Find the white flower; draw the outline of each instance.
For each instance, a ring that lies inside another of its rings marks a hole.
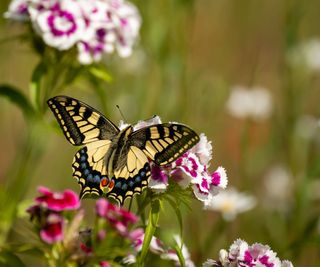
[[[231,188],[221,192],[217,195],[212,197],[212,198],[205,202],[205,209],[213,210],[218,211],[222,213],[224,219],[229,221],[234,219],[238,213],[242,213],[251,209],[256,205],[256,199],[252,196],[248,195],[244,193],[241,193],[236,190]]]
[[[81,64],[89,64],[99,61],[104,54],[110,54],[115,51],[122,57],[127,57],[131,55],[133,46],[136,42],[138,38],[141,21],[139,13],[136,7],[128,1],[122,0],[19,0],[13,0],[4,16],[10,19],[31,21],[33,28],[46,44],[59,50],[66,50],[75,47],[78,49],[78,59]]]
[[[27,0],[13,0],[10,4],[7,12],[5,12],[4,17],[8,19],[18,20],[19,21],[23,21],[28,20],[28,7]]]
[[[309,115],[304,115],[300,117],[297,122],[295,128],[296,133],[301,137],[305,139],[311,139],[317,134],[317,130],[319,130],[320,128],[320,120],[313,116]]]
[[[48,45],[56,48],[60,50],[65,50],[70,48],[78,42],[86,33],[86,24],[84,19],[82,16],[82,11],[76,0],[61,0],[53,5],[47,9],[38,8],[38,6],[33,6],[29,7],[30,16],[33,24],[34,28],[37,32],[43,38],[44,42]]]
[[[306,65],[312,70],[319,71],[320,69],[320,40],[316,39],[311,39],[302,45],[302,54],[303,54]]]
[[[220,261],[218,265],[215,265],[216,261],[212,260],[208,260],[202,265],[205,267],[213,266],[234,267],[240,266],[243,267],[251,267],[255,266],[264,267],[268,266],[281,267],[293,267],[292,263],[286,260],[282,261],[278,258],[276,253],[267,245],[264,245],[259,243],[255,243],[249,247],[248,243],[238,238],[229,248],[229,252],[224,249],[220,250],[219,261]]]
[[[272,109],[272,100],[270,92],[266,88],[258,87],[248,88],[240,86],[235,86],[232,90],[231,94],[227,102],[227,108],[231,115],[240,118],[251,118],[256,120],[268,118],[270,116]]]
[[[265,194],[266,201],[264,201],[265,205],[272,208],[283,210],[288,207],[288,202],[292,196],[293,192],[293,181],[292,183],[293,178],[288,169],[280,165],[278,165],[271,168],[267,173],[264,181],[265,189]]]
[[[85,13],[85,15],[90,27],[94,32],[92,38],[84,40],[78,43],[79,61],[84,64],[89,64],[96,61],[99,61],[104,53],[109,54],[113,53],[116,50],[121,57],[127,57],[131,55],[133,46],[138,38],[140,26],[141,26],[141,19],[137,8],[129,2],[120,0],[112,0],[102,1],[96,0],[94,5]],[[88,5],[86,0],[81,2],[85,5]]]
[[[305,67],[306,70],[311,71],[319,71],[320,69],[320,41],[318,38],[314,38],[305,41],[295,46],[289,50],[287,54],[287,58],[288,64],[289,64],[294,67]]]
[[[192,148],[191,147],[190,152],[192,152],[197,155],[201,163],[201,164],[209,166],[209,163],[212,158],[212,146],[211,141],[208,141],[207,136],[203,133],[201,133],[199,137],[200,137],[200,139],[198,143]]]

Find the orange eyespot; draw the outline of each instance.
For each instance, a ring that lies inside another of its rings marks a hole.
[[[109,183],[108,179],[106,178],[102,178],[104,179],[101,179],[100,183],[101,187],[106,187]]]
[[[109,187],[110,190],[112,190],[114,186],[114,184],[115,184],[113,180],[111,180],[108,187]]]

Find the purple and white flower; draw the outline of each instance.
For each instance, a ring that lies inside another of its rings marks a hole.
[[[84,0],[13,0],[10,5],[8,11],[4,14],[7,19],[30,21],[35,31],[43,40],[48,46],[53,47],[59,50],[67,50],[76,47],[78,50],[78,59],[81,64],[90,64],[100,60],[104,54],[110,54],[115,51],[122,57],[126,57],[130,56],[132,52],[132,48],[137,41],[141,24],[141,19],[137,8],[129,2],[124,0],[94,0],[90,1]]]
[[[208,259],[204,264],[203,262],[203,267],[217,266],[224,267],[231,267],[235,266],[248,267],[293,267],[292,263],[287,260],[282,261],[278,258],[276,253],[270,249],[269,245],[264,245],[259,243],[255,243],[249,247],[248,243],[240,239],[238,239],[230,246],[229,251],[222,249],[219,253],[219,261]]]
[[[28,15],[29,17],[28,10],[28,5],[27,0],[13,0],[10,4],[7,12],[5,12],[4,16],[5,18],[20,21],[24,21],[28,20]]]

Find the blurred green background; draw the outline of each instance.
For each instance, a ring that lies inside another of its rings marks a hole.
[[[197,267],[207,258],[218,258],[219,249],[228,247],[238,237],[250,242],[268,243],[281,259],[290,259],[295,266],[320,266],[320,134],[319,128],[320,108],[320,69],[310,68],[294,54],[307,42],[320,38],[319,1],[311,0],[307,1],[289,0],[282,1],[264,0],[223,1],[219,0],[180,0],[136,1],[143,20],[140,41],[129,59],[120,59],[116,56],[105,59],[106,68],[112,77],[111,83],[105,83],[103,102],[92,85],[80,79],[62,93],[82,100],[105,112],[109,119],[117,123],[122,118],[115,105],[119,105],[127,121],[131,123],[158,114],[164,121],[176,121],[188,124],[199,133],[204,132],[213,145],[212,171],[222,164],[227,169],[229,185],[256,196],[258,203],[254,209],[239,215],[233,222],[225,222],[219,213],[203,210],[200,201],[192,201],[192,211],[184,211],[184,238]],[[61,133],[42,130],[43,150],[32,166],[23,173],[28,175],[26,184],[23,188],[23,199],[32,199],[36,194],[36,187],[41,184],[57,191],[69,188],[78,191],[78,186],[72,177],[71,162],[76,149],[67,142]],[[39,59],[27,44],[13,38],[27,30],[18,23],[14,23],[0,18],[0,83],[13,84],[27,94],[31,74]],[[0,130],[0,182],[4,186],[24,160],[28,163],[28,156],[22,148],[27,136],[27,126],[20,110],[6,100],[0,98],[1,125]],[[261,86],[268,89],[272,95],[273,109],[270,118],[262,120],[241,119],[231,116],[225,106],[232,89],[237,85],[248,87]],[[290,175],[290,186],[286,187],[279,201],[271,203],[266,186],[268,173],[274,166],[282,166]],[[178,231],[178,222],[171,219],[174,213],[166,209],[161,215],[160,225],[166,236]],[[9,0],[1,0],[0,7],[1,15],[7,8]],[[23,233],[23,226],[17,222],[13,232]],[[53,121],[53,116],[48,112],[43,119],[48,123]],[[320,62],[320,51],[312,57]],[[86,202],[88,210],[92,208],[92,203]],[[16,194],[13,187],[8,194]]]

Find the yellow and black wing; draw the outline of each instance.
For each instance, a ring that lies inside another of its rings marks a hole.
[[[99,112],[90,106],[76,99],[65,96],[57,96],[48,100],[47,103],[54,114],[65,136],[70,143],[74,145],[81,145],[100,140],[110,140],[116,136],[119,132],[119,129],[109,120]]]
[[[192,129],[187,126],[181,124],[173,123],[165,123],[151,126],[138,130],[132,134],[132,144],[139,148],[153,161],[160,166],[166,165],[171,163],[180,157],[188,150],[192,147],[199,141],[199,137]]]
[[[144,188],[148,186],[148,180],[151,174],[150,166],[147,157],[143,151],[137,147],[133,146],[130,146],[123,156],[125,159],[125,163],[122,167],[121,165],[115,168],[113,177],[110,184],[110,190],[106,195],[116,199],[122,205],[126,198],[131,197],[135,194],[140,194]]]
[[[77,152],[72,163],[73,173],[74,178],[76,178],[81,187],[80,194],[80,198],[81,198],[87,195],[96,195],[100,196],[107,192],[110,185],[110,181],[108,176],[106,163],[105,156],[109,149],[111,144],[111,140],[100,140],[89,144],[85,146]]]

